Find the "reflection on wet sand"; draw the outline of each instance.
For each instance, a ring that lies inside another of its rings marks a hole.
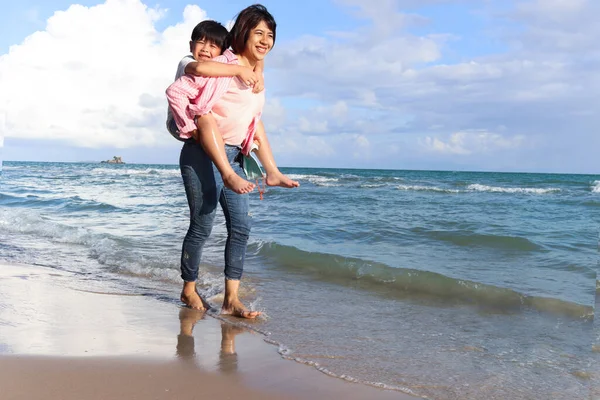
[[[196,323],[205,316],[205,311],[202,311],[189,308],[182,308],[179,313],[180,328],[180,332],[177,337],[176,356],[183,360],[193,360],[196,354],[195,351],[195,342],[193,334],[193,329]]]
[[[238,362],[238,356],[235,350],[235,336],[245,331],[245,329],[222,321],[221,324],[221,332],[222,336],[220,353],[219,364],[219,369],[225,373],[237,372]]]
[[[179,313],[180,331],[177,337],[176,356],[183,361],[190,361],[196,364],[196,358],[195,339],[193,334],[193,330],[196,323],[205,317],[206,312],[189,308],[182,308]],[[219,359],[217,365],[218,369],[224,373],[229,374],[237,372],[238,366],[238,357],[235,347],[235,336],[246,331],[244,328],[232,324],[225,321],[221,321],[221,344],[219,352]]]

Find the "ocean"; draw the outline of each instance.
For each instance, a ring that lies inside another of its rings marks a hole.
[[[597,283],[600,212],[600,175],[296,168],[281,169],[302,184],[298,189],[269,188],[261,202],[257,192],[251,193],[252,231],[241,289],[251,308],[263,311],[264,319],[240,323],[258,333],[285,359],[306,364],[336,378],[436,399],[590,399],[598,386],[600,330],[594,323]],[[180,290],[179,263],[181,244],[188,225],[188,210],[178,165],[4,162],[1,174],[0,199],[0,261],[38,265],[70,271],[80,278],[72,285],[82,289],[146,295],[177,305]],[[222,265],[226,228],[220,213],[205,251],[199,280],[200,290],[217,306],[223,287]]]

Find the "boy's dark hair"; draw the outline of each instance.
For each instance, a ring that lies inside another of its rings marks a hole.
[[[241,11],[238,15],[230,33],[231,46],[234,53],[239,54],[243,52],[251,30],[255,28],[263,20],[267,26],[273,33],[273,44],[275,43],[276,33],[276,23],[274,18],[263,5],[255,4]]]
[[[194,42],[201,40],[210,41],[214,43],[221,48],[221,52],[225,51],[229,46],[229,34],[226,28],[221,24],[212,20],[205,20],[196,25],[191,34],[191,40]]]

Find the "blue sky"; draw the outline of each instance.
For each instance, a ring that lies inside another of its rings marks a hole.
[[[600,173],[597,152],[600,145],[596,99],[600,84],[597,72],[600,56],[597,44],[600,34],[593,17],[600,9],[600,3],[589,0],[342,0],[306,0],[301,2],[263,1],[278,22],[277,44],[266,60],[267,101],[263,120],[280,166]],[[186,53],[191,28],[206,17],[226,23],[251,2],[235,0],[194,2],[178,1],[149,2],[138,0],[80,1],[78,7],[66,1],[2,1],[0,51],[0,128],[3,139],[2,160],[97,161],[120,155],[128,162],[177,164],[180,145],[163,129],[166,112],[165,88],[171,82],[179,59]]]

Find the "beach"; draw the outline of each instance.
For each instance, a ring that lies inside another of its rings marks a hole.
[[[12,274],[11,285],[2,285],[3,301],[0,353],[32,357],[100,357],[138,362],[181,363],[182,350],[193,348],[193,361],[200,373],[221,375],[234,369],[247,389],[275,391],[269,395],[311,396],[316,392],[345,394],[366,398],[409,395],[436,400],[589,400],[598,387],[598,345],[600,333],[594,311],[597,306],[598,232],[600,225],[600,175],[433,171],[285,168],[285,173],[302,183],[298,190],[268,188],[261,201],[257,192],[249,195],[252,225],[240,291],[247,307],[263,312],[261,319],[239,323],[212,313],[200,318],[179,312],[181,244],[189,223],[188,209],[178,165],[4,162],[0,192],[0,264],[47,271],[42,275]],[[223,290],[223,251],[227,238],[226,224],[220,209],[199,266],[198,289],[215,307],[221,306]],[[235,336],[235,358],[221,352],[222,337]],[[29,294],[25,289],[45,282],[47,286]],[[193,326],[193,335],[180,335]]]
[[[282,359],[274,346],[265,342],[259,334],[235,324],[235,320],[213,316],[141,295],[97,290],[80,290],[72,273],[37,266],[0,263],[0,384],[3,400],[114,399],[179,399],[183,398],[224,399],[310,399],[340,397],[351,399],[413,399],[405,394],[358,385],[329,377],[313,368]]]

